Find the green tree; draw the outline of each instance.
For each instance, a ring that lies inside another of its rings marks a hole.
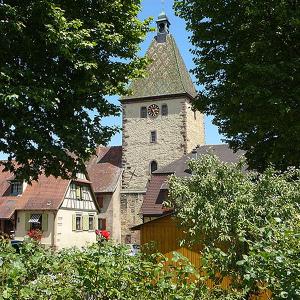
[[[194,106],[201,111],[214,116],[213,123],[218,126],[220,131],[232,148],[246,150],[246,157],[250,166],[259,170],[263,170],[271,163],[279,169],[284,169],[288,166],[300,167],[300,67],[299,49],[300,33],[300,6],[298,0],[218,0],[214,1],[204,0],[175,0],[176,13],[186,21],[187,29],[191,31],[192,52],[195,56],[194,60],[195,66],[194,73],[198,81],[204,88]]]
[[[58,0],[23,1],[2,0],[0,6],[0,150],[10,156],[5,167],[24,179],[35,178],[42,170],[47,174],[66,177],[84,167],[84,161],[88,159],[98,144],[106,144],[118,128],[101,125],[101,118],[119,114],[119,108],[106,100],[106,95],[125,95],[128,82],[142,73],[146,60],[137,56],[139,45],[149,30],[149,20],[139,21],[136,17],[140,10],[140,0],[125,1],[119,0],[71,0],[64,1]],[[14,158],[19,165],[11,163]]]
[[[191,160],[189,165],[193,175],[187,178],[171,177],[169,181],[170,191],[169,205],[175,208],[176,217],[186,234],[186,238],[182,243],[203,244],[202,257],[202,263],[207,272],[207,276],[216,281],[226,275],[233,277],[233,287],[244,290],[244,294],[252,294],[264,287],[272,291],[274,299],[298,299],[300,295],[300,245],[299,241],[300,233],[300,170],[292,169],[281,174],[269,168],[262,174],[246,172],[243,163],[235,165],[230,165],[220,161],[214,156],[207,155],[200,160]],[[223,275],[218,279],[217,274]]]

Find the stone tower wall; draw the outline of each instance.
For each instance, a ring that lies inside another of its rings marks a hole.
[[[192,108],[191,104],[188,100],[186,103],[186,124],[187,146],[187,153],[191,152],[197,145],[204,145],[205,143],[205,132],[204,119],[204,115],[202,114],[198,111],[193,111]]]
[[[150,164],[153,159],[158,163],[158,168],[162,167],[179,158],[186,153],[187,149],[186,140],[185,116],[186,106],[186,98],[162,98],[148,101],[134,100],[129,103],[123,103],[123,159],[122,161],[124,169],[123,178],[123,189],[135,191],[144,191],[150,175]],[[161,108],[162,104],[168,104],[168,116],[162,116],[161,113],[155,118],[148,117],[144,118],[140,118],[140,109],[143,105],[147,107],[153,103]],[[150,143],[151,130],[156,130],[157,134],[157,143]]]
[[[142,223],[142,216],[140,211],[143,201],[143,194],[139,193],[127,193],[126,191],[122,191],[120,199],[121,203],[121,241],[126,244],[130,243],[135,244],[140,244],[140,231],[133,231],[129,228]]]

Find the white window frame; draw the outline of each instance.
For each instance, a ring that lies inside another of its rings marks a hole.
[[[75,216],[75,227],[76,229],[74,230],[79,231],[83,231],[83,215],[79,213],[76,213]],[[80,219],[80,229],[77,228],[77,220],[78,216]]]
[[[90,231],[94,231],[96,227],[95,224],[95,215],[91,214],[88,215],[89,230]],[[92,228],[90,228],[90,219],[92,219]]]

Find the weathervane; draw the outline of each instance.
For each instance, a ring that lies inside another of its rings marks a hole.
[[[162,6],[163,11],[165,11],[165,0],[161,0]]]

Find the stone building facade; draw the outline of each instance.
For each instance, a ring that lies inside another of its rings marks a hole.
[[[191,104],[196,94],[195,89],[187,69],[177,47],[174,39],[169,32],[170,22],[163,12],[157,20],[157,35],[153,40],[146,54],[150,61],[147,71],[147,77],[133,81],[131,85],[131,95],[121,99],[123,115],[122,158],[122,165],[123,169],[121,199],[121,215],[122,241],[128,243],[139,243],[138,232],[132,232],[129,228],[142,222],[140,210],[147,185],[153,171],[166,165],[188,153],[198,145],[204,145],[204,119],[202,114],[192,110]]]

